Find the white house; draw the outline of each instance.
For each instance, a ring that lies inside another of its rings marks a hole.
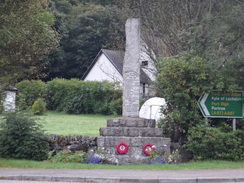
[[[119,82],[122,87],[123,84],[123,75],[122,77],[123,70],[123,66],[124,52],[120,51],[109,50],[105,49],[101,49],[85,73],[82,78],[82,80],[87,81],[102,81],[107,80],[111,82]],[[141,92],[140,92],[142,96],[148,96],[150,92],[150,88],[151,82],[155,80],[153,75],[151,71],[155,70],[152,64],[149,60],[146,54],[141,54],[141,60],[140,58],[141,68],[140,78],[141,88]]]
[[[123,52],[110,50],[101,49],[91,64],[86,72],[83,76],[82,79],[86,81],[100,81],[107,80],[111,82],[117,82],[122,83],[123,81],[122,73],[123,67],[123,60],[124,54]]]

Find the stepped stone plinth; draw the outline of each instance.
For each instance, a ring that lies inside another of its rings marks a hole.
[[[162,129],[157,128],[153,128],[131,127],[103,127],[105,128],[100,128],[100,135],[103,136],[119,136],[136,137],[162,137],[163,135]]]
[[[155,120],[140,118],[124,117],[120,117],[116,118],[112,118],[107,120],[107,127],[146,127],[155,128],[156,124]]]
[[[135,118],[122,117],[118,118],[107,119],[107,127],[100,128],[100,135],[97,139],[97,145],[98,151],[105,149],[117,159],[119,164],[133,164],[150,163],[150,156],[143,152],[143,146],[149,143],[155,146],[157,150],[161,150],[168,154],[170,153],[170,138],[163,137],[162,129],[155,128],[155,120],[150,120],[142,118]],[[128,146],[128,151],[124,154],[120,154],[117,150],[116,146],[122,142],[126,143]]]

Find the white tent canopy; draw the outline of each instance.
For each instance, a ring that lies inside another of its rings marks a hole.
[[[142,118],[151,119],[155,119],[157,121],[165,116],[161,113],[161,107],[165,105],[166,103],[164,98],[154,97],[149,99],[142,105],[142,106],[139,112],[139,117]]]

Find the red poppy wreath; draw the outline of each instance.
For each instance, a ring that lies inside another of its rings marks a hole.
[[[119,154],[126,154],[129,148],[129,147],[125,142],[121,142],[116,145],[116,149]]]
[[[142,149],[145,154],[148,155],[153,151],[155,150],[153,149],[155,149],[153,144],[149,143],[146,143],[143,147],[143,149]]]

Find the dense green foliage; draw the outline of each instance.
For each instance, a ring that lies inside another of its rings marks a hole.
[[[4,100],[3,99],[4,95],[2,87],[0,85],[0,101]],[[0,115],[3,111],[3,107],[2,102],[0,102]]]
[[[0,2],[0,81],[9,82],[15,82],[23,79],[32,78],[37,78],[43,76],[42,71],[46,64],[43,60],[43,56],[49,53],[52,49],[56,47],[57,43],[56,35],[51,26],[54,22],[54,18],[52,14],[47,12],[44,8],[45,6],[45,1],[27,0],[20,1],[10,0],[4,0]]]
[[[122,101],[121,99],[122,95],[121,90],[115,89],[115,85],[106,81],[102,82],[94,82],[96,81],[88,82],[75,79],[68,80],[64,79],[55,79],[46,83],[39,81],[27,81],[25,80],[17,84],[19,91],[17,97],[18,102],[19,100],[19,106],[22,110],[32,106],[38,98],[44,98],[47,105],[47,110],[52,110],[61,111],[70,114],[80,114],[84,113],[95,114],[114,114],[116,115],[121,114],[122,106]]]
[[[36,120],[36,119],[31,116],[31,114],[15,112],[11,112],[6,114],[1,120],[0,129],[1,129],[0,134],[0,157],[19,159],[40,160],[46,160],[48,156],[49,145],[47,136],[43,133],[42,127]]]
[[[71,163],[83,163],[83,165],[86,161],[86,159],[87,153],[82,151],[71,152],[70,150],[62,150],[64,151],[59,151],[56,155],[52,156],[51,156],[47,159],[52,162]]]
[[[227,67],[226,71],[234,69],[238,72],[230,74],[234,78],[239,80],[234,82],[236,82],[243,86],[243,68],[244,64],[243,59],[244,58],[243,51],[244,46],[243,41],[244,21],[242,17],[244,16],[243,7],[244,9],[244,3],[239,1],[222,0],[224,1],[216,1],[214,9],[210,12],[203,14],[201,22],[194,21],[189,23],[189,27],[182,30],[181,33],[180,39],[188,44],[185,44],[183,49],[192,49],[196,51],[198,55],[201,55],[213,68],[217,68],[224,69],[223,67]],[[228,76],[228,72],[224,74]]]
[[[166,58],[159,61],[157,66],[158,68],[157,79],[157,83],[159,90],[160,95],[164,97],[167,101],[167,105],[164,110],[165,118],[161,122],[166,134],[171,137],[173,142],[184,141],[187,133],[188,128],[192,126],[192,125],[201,124],[203,121],[196,102],[203,92],[209,90],[215,85],[215,81],[219,79],[215,76],[215,72],[210,73],[208,67],[204,62],[202,58],[196,56],[192,53],[183,53],[177,57],[173,58]]]
[[[40,80],[24,80],[16,84],[17,89],[18,87],[17,100],[18,106],[20,110],[25,110],[31,107],[38,98],[44,98],[46,86],[46,84]]]
[[[204,125],[199,125],[195,127],[192,127],[189,131],[188,139],[188,143],[186,146],[189,150],[193,152],[194,156],[194,158],[199,159],[209,159],[232,160],[243,160],[244,158],[244,132],[243,130],[239,130],[232,132],[226,132],[221,130],[221,129]]]
[[[69,80],[59,79],[55,79],[47,83],[47,108],[53,110],[63,111],[67,113],[74,114],[88,113],[103,114],[109,114],[114,112],[109,110],[109,103],[115,100],[120,99],[119,91],[114,90],[113,84],[106,82],[86,82],[75,79]]]
[[[43,115],[45,113],[46,109],[46,103],[43,99],[39,98],[38,98],[31,107],[32,112],[36,115]]]

